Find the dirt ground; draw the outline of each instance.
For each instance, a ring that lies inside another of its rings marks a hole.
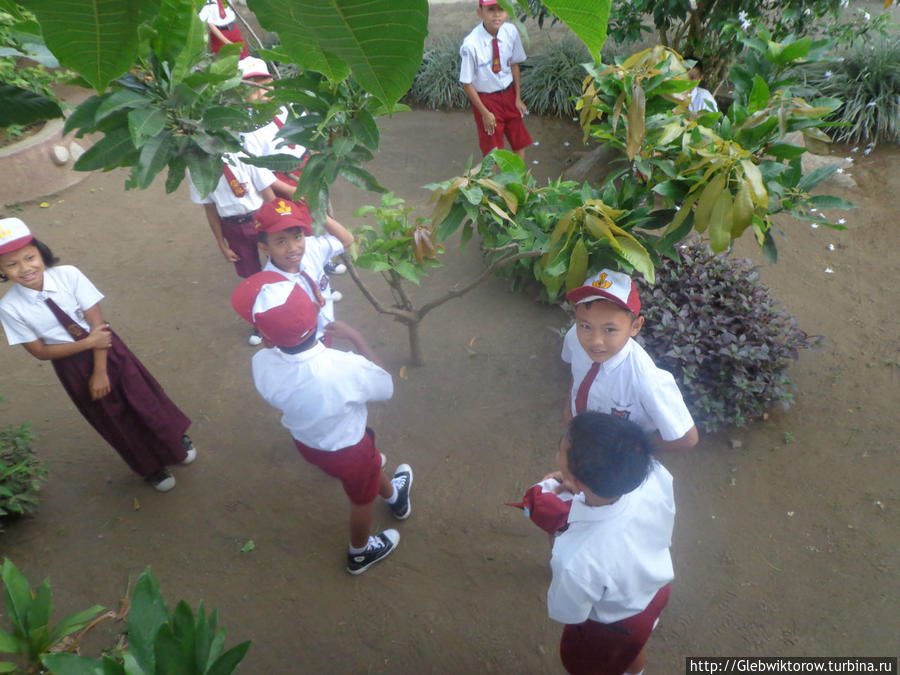
[[[345,572],[346,508],[340,486],[301,461],[278,417],[253,390],[246,328],[227,300],[238,279],[215,246],[200,208],[189,202],[186,187],[167,197],[160,180],[145,192],[124,191],[124,172],[92,175],[74,188],[16,211],[64,261],[78,265],[106,295],[103,313],[192,419],[199,458],[193,466],[175,469],[178,486],[170,494],[158,494],[138,480],[77,414],[47,363],[35,361],[18,348],[0,348],[0,424],[32,420],[40,453],[52,470],[35,516],[7,524],[0,547],[35,583],[50,576],[58,617],[98,602],[113,608],[140,572],[151,565],[171,606],[179,599],[217,609],[230,643],[254,641],[240,673],[557,673],[559,626],[546,617],[549,551],[545,537],[517,511],[504,506],[552,467],[569,373],[559,357],[565,313],[509,291],[499,278],[436,310],[422,325],[426,365],[399,376],[408,354],[405,327],[374,313],[347,276],[333,280],[345,296],[336,313],[363,331],[395,377],[394,399],[369,409],[388,468],[406,460],[415,469],[412,518],[398,525],[403,539],[390,559],[355,578]],[[790,372],[798,388],[796,406],[748,427],[703,437],[697,449],[662,459],[675,478],[678,511],[673,552],[676,573],[672,599],[652,640],[648,673],[679,673],[689,655],[898,655],[898,464],[900,343],[897,234],[892,196],[900,192],[900,151],[891,146],[857,158],[852,170],[858,189],[827,188],[857,204],[843,233],[783,219],[778,265],[761,264],[762,277],[807,332],[826,336],[822,349],[804,354]],[[382,149],[370,167],[381,182],[416,206],[428,200],[421,185],[457,174],[477,148],[469,113],[411,112],[383,122]],[[527,158],[540,179],[558,175],[579,147],[580,132],[574,123],[528,118],[536,141]],[[415,297],[430,298],[481,268],[475,245],[462,254],[451,241],[443,268],[431,274]],[[333,195],[337,218],[349,226],[363,225],[353,211],[379,197],[342,185]],[[376,526],[395,526],[386,508],[377,511]],[[111,637],[102,631],[86,644],[89,653]],[[740,252],[758,258],[748,241]],[[386,302],[386,292],[367,276]]]

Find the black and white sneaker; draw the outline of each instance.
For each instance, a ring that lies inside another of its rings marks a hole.
[[[182,444],[187,453],[185,459],[179,463],[183,465],[188,465],[194,462],[197,456],[197,451],[190,438],[186,433],[182,437]]]
[[[328,262],[324,267],[324,271],[329,275],[342,275],[347,272],[347,268],[345,264],[341,263],[336,263]]]
[[[400,538],[399,531],[392,529],[387,529],[379,534],[369,537],[368,545],[362,553],[354,554],[348,551],[348,560],[347,569],[350,574],[357,575],[362,573],[372,565],[387,557],[395,548]]]
[[[155,489],[161,492],[167,492],[173,489],[176,483],[174,478],[167,468],[163,468],[145,480]]]
[[[391,482],[398,492],[398,496],[396,502],[389,505],[395,518],[402,520],[408,518],[411,513],[410,491],[413,480],[413,472],[410,466],[404,463],[398,466],[392,479]]]

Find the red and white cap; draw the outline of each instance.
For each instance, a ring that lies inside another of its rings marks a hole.
[[[311,236],[313,232],[311,215],[305,203],[298,203],[279,198],[263,204],[255,213],[254,229],[258,232],[274,233],[294,227],[300,227],[305,235]]]
[[[554,490],[559,488],[560,483],[554,479],[550,478],[534,485],[526,491],[521,502],[513,503],[506,503],[506,505],[523,509],[524,513],[541,529],[551,534],[567,528],[569,511],[571,509],[573,494],[564,490],[557,494]]]
[[[479,0],[479,6],[489,6],[496,5],[498,4],[497,0]]]
[[[293,347],[302,343],[315,333],[319,308],[299,285],[278,273],[270,271],[263,271],[250,276],[239,284],[232,294],[231,300],[233,308],[243,318],[258,328],[261,334],[275,345],[285,347]]]
[[[34,238],[26,224],[21,220],[15,217],[11,218],[0,219],[0,254],[16,251],[32,242]]]
[[[238,63],[238,67],[242,75],[242,79],[247,79],[253,77],[272,77],[265,61],[255,57],[248,56],[242,59]]]
[[[631,312],[636,316],[640,315],[641,303],[636,286],[629,275],[608,269],[604,269],[587,279],[583,285],[568,292],[565,297],[573,305],[598,300],[610,301],[622,308]]]

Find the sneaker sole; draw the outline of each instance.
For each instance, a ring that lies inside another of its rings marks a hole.
[[[404,515],[400,516],[392,512],[396,520],[403,520],[408,519],[411,514],[411,499],[410,494],[414,476],[412,468],[408,465],[406,465],[409,475],[409,483],[407,487],[408,501],[408,507],[406,512]]]

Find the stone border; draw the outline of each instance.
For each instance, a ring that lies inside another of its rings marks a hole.
[[[74,163],[92,143],[88,140],[76,139],[71,135],[63,137],[64,119],[55,119],[47,122],[39,132],[23,140],[0,149],[0,208],[6,204],[31,201],[53,194],[84,180],[91,172],[76,171],[72,168]]]

